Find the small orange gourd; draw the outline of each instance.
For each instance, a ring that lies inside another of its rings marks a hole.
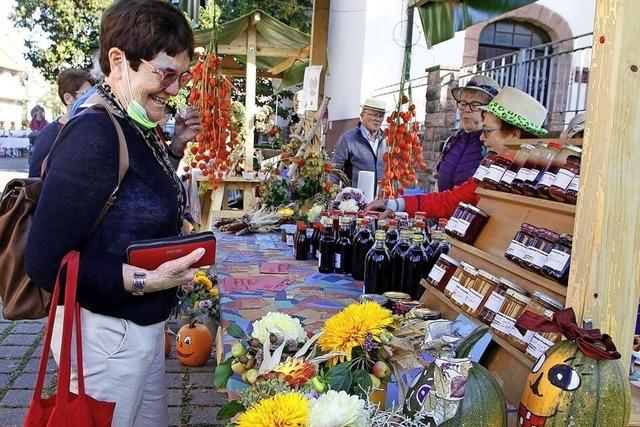
[[[212,351],[212,337],[208,328],[201,324],[197,324],[195,320],[188,324],[183,326],[178,332],[175,345],[177,358],[183,364],[189,366],[201,366],[207,363]]]

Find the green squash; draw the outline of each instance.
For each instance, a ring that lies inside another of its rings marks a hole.
[[[567,426],[580,427],[610,427],[627,426],[630,418],[630,389],[627,373],[619,360],[598,360],[585,356],[573,341],[562,341],[551,348],[537,360],[526,382],[518,414],[518,426],[527,427],[563,427]]]
[[[440,425],[444,427],[507,427],[507,410],[505,398],[500,386],[491,373],[479,364],[472,362],[467,379],[464,396],[461,401],[453,418]],[[430,391],[434,386],[435,362],[426,367],[422,371],[414,380],[408,391],[404,406],[405,415],[414,416],[422,407]],[[482,337],[488,330],[488,326],[481,326],[461,342],[456,353],[456,358],[466,358],[476,341]],[[431,420],[422,420],[425,424]]]

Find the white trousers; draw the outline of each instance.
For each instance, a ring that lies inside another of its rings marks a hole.
[[[116,402],[112,427],[163,427],[168,425],[168,409],[167,405],[164,351],[164,322],[146,326],[141,326],[126,320],[93,313],[85,309],[81,309],[82,343],[85,389],[87,394],[98,400]],[[55,359],[58,364],[62,337],[63,307],[59,306],[56,313],[56,320],[53,333],[51,347]],[[74,332],[72,344],[72,357],[71,392],[78,393],[77,370]]]

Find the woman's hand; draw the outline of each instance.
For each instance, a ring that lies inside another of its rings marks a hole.
[[[184,117],[180,114],[175,115],[175,130],[174,135],[170,149],[174,154],[179,155],[183,153],[187,142],[192,140],[202,131],[202,127],[200,113],[196,110],[192,108],[186,108],[186,112],[184,113]]]
[[[393,215],[395,213],[390,209],[386,208],[387,200],[375,200],[369,204],[365,210],[365,212],[371,211],[375,211],[380,212],[378,219],[383,219]]]
[[[131,292],[133,288],[133,276],[134,272],[141,272],[146,274],[144,293],[156,292],[175,287],[180,284],[188,283],[194,277],[198,270],[197,268],[190,268],[190,266],[197,262],[205,253],[205,248],[199,248],[185,256],[164,263],[154,270],[149,271],[132,266],[127,264],[123,264],[123,270],[124,286],[127,291]]]

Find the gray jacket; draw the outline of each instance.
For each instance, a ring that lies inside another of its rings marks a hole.
[[[386,150],[386,138],[381,141],[379,145],[376,153],[374,153],[370,143],[365,138],[362,134],[359,127],[343,133],[339,138],[336,149],[331,160],[333,164],[341,168],[350,179],[352,187],[357,187],[358,175],[359,171],[371,171],[375,173],[375,183],[384,178],[384,169],[383,154]]]

